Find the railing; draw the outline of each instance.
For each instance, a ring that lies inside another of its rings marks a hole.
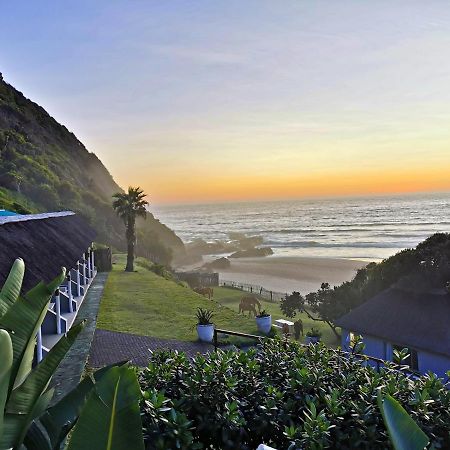
[[[276,303],[285,298],[289,294],[280,292],[268,290],[261,286],[247,283],[242,283],[229,280],[221,280],[219,285],[225,287],[229,287],[256,294],[269,301]]]
[[[351,352],[350,351],[338,350],[346,356],[353,356],[357,358],[375,363],[376,369],[378,373],[381,367],[386,366],[386,364],[393,364],[395,369],[402,372],[406,373],[412,376],[420,376],[420,373],[411,369],[406,366],[383,360],[382,359],[363,354]],[[274,339],[268,337],[238,332],[222,329],[214,328],[213,343],[215,351],[219,350],[218,349],[218,334],[225,334],[233,336],[241,337],[258,340],[260,342],[264,339]],[[305,347],[308,345],[299,343],[300,346]],[[289,337],[289,333],[285,335],[287,339]]]

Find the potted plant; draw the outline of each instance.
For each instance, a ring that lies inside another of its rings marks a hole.
[[[211,320],[213,316],[213,312],[207,309],[198,308],[196,313],[197,321],[197,331],[200,341],[207,342],[212,342],[214,334],[214,325]]]
[[[322,335],[322,334],[319,329],[313,327],[306,333],[306,337],[305,339],[307,344],[319,342]]]
[[[269,314],[264,310],[263,310],[255,317],[257,328],[261,333],[267,334],[270,332],[272,323],[271,320],[271,315]]]

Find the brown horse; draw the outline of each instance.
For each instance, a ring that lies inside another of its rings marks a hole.
[[[197,287],[193,289],[194,291],[195,292],[206,297],[207,297],[210,301],[213,296],[214,292],[213,293],[213,288],[209,287]]]
[[[256,297],[252,296],[244,296],[243,298],[242,296],[239,306],[239,315],[241,312],[248,311],[249,313],[249,317],[252,311],[255,317],[257,315],[256,306],[258,307],[258,312],[262,311],[261,310],[261,304]]]
[[[294,328],[295,338],[297,341],[300,337],[300,333],[303,337],[304,332],[303,327],[303,323],[301,319],[299,319],[295,322],[294,323]]]

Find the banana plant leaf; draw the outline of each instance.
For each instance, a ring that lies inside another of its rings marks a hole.
[[[141,420],[139,407],[140,391],[135,371],[128,366],[110,368],[107,372],[95,386],[82,410],[69,442],[68,450],[81,450],[89,448],[107,450],[125,450],[129,449],[140,450],[144,449]]]
[[[67,434],[75,424],[82,409],[86,402],[87,398],[94,386],[94,381],[99,382],[108,371],[112,367],[125,365],[125,361],[101,368],[93,374],[93,379],[89,376],[85,377],[78,385],[57,403],[53,406],[46,410],[39,420],[42,425],[45,429],[50,440],[52,450],[59,449]]]
[[[85,325],[85,322],[82,322],[71,328],[68,333],[59,340],[44,359],[33,369],[23,383],[12,391],[6,407],[7,413],[26,414],[31,410],[37,399],[46,389],[55,371],[73,344],[76,338]]]
[[[397,450],[423,450],[429,444],[429,440],[427,436],[413,420],[399,402],[387,394],[383,400],[380,391],[378,394],[378,403],[393,446]]]
[[[7,444],[16,446],[22,443],[28,429],[36,415],[36,408],[40,401],[41,397],[47,395],[44,392],[47,387],[50,380],[56,369],[74,342],[77,336],[84,326],[84,322],[69,330],[67,336],[63,336],[51,350],[44,360],[33,369],[23,383],[12,391],[7,402],[5,409],[5,418],[8,422],[8,437],[9,441],[3,442],[0,436],[0,441],[3,445]],[[44,409],[49,405],[47,401]],[[42,410],[39,415],[45,411]]]
[[[65,269],[63,269],[60,275],[48,285],[40,283],[23,297],[19,297],[9,308],[7,312],[0,319],[0,328],[15,331],[11,336],[13,348],[13,360],[9,390],[11,390],[21,384],[29,373],[31,369],[36,334],[45,316],[52,295],[56,288],[61,284],[65,277]]]
[[[0,372],[0,437],[3,433],[3,424],[4,410],[7,399],[9,389],[11,366],[12,368],[13,355],[13,351],[11,339],[8,332],[4,330],[0,330],[0,353],[1,357]]]
[[[25,270],[25,266],[23,260],[19,258],[15,260],[9,274],[7,279],[4,284],[0,292],[0,317],[2,317],[7,311],[15,302],[19,297],[22,285]]]
[[[27,450],[52,450],[51,444],[47,435],[45,431],[35,420],[30,426],[27,431],[26,435],[24,439],[24,444]]]
[[[21,445],[25,437],[29,425],[46,410],[53,396],[54,389],[50,389],[39,397],[29,414],[26,415],[22,414],[6,414],[4,420],[4,429],[3,435],[0,436],[0,449],[21,448]],[[20,435],[16,434],[18,430],[20,430]]]

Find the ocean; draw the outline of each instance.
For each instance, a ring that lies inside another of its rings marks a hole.
[[[360,198],[345,198],[209,204],[151,207],[152,212],[164,223],[174,230],[185,243],[198,238],[208,241],[228,239],[228,232],[241,232],[250,235],[261,235],[264,239],[264,244],[273,248],[275,256],[304,256],[355,259],[375,261],[388,257],[403,249],[413,247],[435,232],[450,232],[450,194],[437,194]]]

